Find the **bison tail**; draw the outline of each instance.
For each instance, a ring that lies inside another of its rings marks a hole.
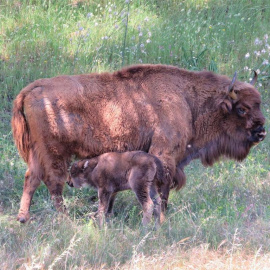
[[[12,124],[13,137],[16,145],[21,156],[24,160],[26,162],[28,161],[30,148],[30,137],[29,130],[24,112],[24,100],[27,94],[31,89],[30,89],[26,87],[26,88],[21,91],[14,101],[13,107]]]

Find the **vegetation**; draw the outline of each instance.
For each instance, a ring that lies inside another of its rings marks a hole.
[[[115,206],[115,215],[110,224],[102,229],[98,229],[92,215],[97,208],[95,190],[76,190],[66,187],[64,196],[69,213],[69,218],[57,214],[51,204],[48,192],[43,183],[36,191],[31,209],[32,219],[27,225],[21,225],[15,220],[19,206],[26,166],[19,156],[13,143],[10,125],[12,101],[22,88],[37,78],[56,76],[60,74],[74,74],[117,70],[126,65],[137,63],[159,63],[170,64],[194,70],[206,69],[231,76],[237,69],[239,79],[249,81],[253,69],[259,72],[258,88],[263,98],[262,110],[267,119],[266,127],[269,134],[270,76],[270,5],[268,0],[192,0],[188,1],[180,0],[106,0],[96,1],[72,0],[20,1],[12,0],[0,1],[0,244],[0,269],[238,269],[265,269],[269,268],[270,250],[270,174],[269,136],[255,148],[244,162],[223,161],[210,168],[204,168],[196,160],[186,168],[187,184],[180,192],[172,192],[166,220],[159,231],[143,230],[141,223],[141,211],[134,194],[130,192],[119,194]]]

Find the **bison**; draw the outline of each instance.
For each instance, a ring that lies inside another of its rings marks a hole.
[[[251,83],[237,81],[235,76],[232,80],[225,76],[206,71],[194,72],[167,65],[149,65],[132,66],[112,73],[88,74],[40,79],[31,83],[20,92],[14,101],[12,124],[14,139],[20,154],[28,165],[18,217],[19,222],[26,222],[29,218],[29,209],[33,194],[42,180],[48,188],[57,210],[64,210],[62,192],[67,178],[68,168],[72,157],[91,158],[107,152],[120,152],[142,150],[158,157],[164,165],[165,178],[160,188],[162,203],[161,208],[162,214],[166,209],[170,189],[173,185],[175,172],[178,171],[178,188],[185,180],[183,169],[192,159],[199,158],[204,165],[209,166],[223,156],[240,161],[247,156],[252,146],[263,140],[266,134],[264,127],[265,119],[260,109],[261,99],[259,92],[253,86],[257,78],[256,73]]]
[[[103,226],[104,213],[107,217],[111,215],[116,193],[123,190],[132,189],[141,205],[143,210],[143,216],[142,223],[145,227],[151,221],[152,213],[154,213],[156,227],[159,227],[160,223],[160,211],[161,200],[158,191],[158,186],[160,186],[164,178],[163,166],[158,158],[142,151],[131,151],[122,153],[112,152],[103,154],[97,157],[90,159],[85,159],[74,163],[70,170],[70,177],[68,184],[76,188],[92,186],[98,189],[99,204],[98,211],[99,226]]]

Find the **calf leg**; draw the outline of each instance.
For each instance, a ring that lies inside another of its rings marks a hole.
[[[104,223],[104,219],[105,215],[107,215],[109,204],[112,202],[110,201],[112,194],[113,193],[106,190],[107,189],[99,188],[98,191],[99,203],[98,210],[98,214],[99,226],[102,227]],[[113,205],[113,200],[112,203]],[[111,207],[112,209],[112,204]]]
[[[151,221],[152,216],[154,208],[154,204],[149,195],[149,190],[146,189],[142,187],[137,189],[137,195],[138,199],[142,206],[143,212],[143,217],[142,222],[143,226],[147,226]]]
[[[163,223],[165,219],[165,212],[167,208],[168,204],[168,201],[170,189],[170,185],[167,183],[165,183],[160,186],[159,191],[161,199],[161,223]]]
[[[157,190],[157,188],[155,184],[153,184],[150,189],[150,196],[154,204],[154,211],[153,209],[155,220],[155,224],[156,230],[159,226],[160,227],[161,209],[161,199]]]
[[[113,193],[110,198],[109,203],[108,209],[107,211],[106,218],[110,218],[113,214],[113,207],[115,199],[117,193]]]
[[[129,180],[130,185],[132,189],[135,193],[138,200],[142,207],[143,211],[143,217],[142,222],[143,226],[147,226],[150,222],[152,217],[154,206],[154,204],[150,196],[150,186],[152,183],[153,176],[155,172],[153,172],[151,176],[150,176],[148,171],[144,172],[139,168],[133,168],[130,173]]]
[[[160,194],[161,200],[161,224],[165,219],[165,212],[167,208],[170,189],[173,184],[173,179],[175,172],[175,170],[176,166],[175,161],[171,155],[169,154],[173,152],[173,150],[169,151],[171,149],[170,145],[167,145],[164,141],[164,144],[161,149],[156,147],[152,147],[150,148],[149,153],[158,157],[162,163],[164,167],[164,171],[165,175],[163,181],[159,185],[158,189]],[[162,149],[165,146],[167,146],[167,150],[165,147],[166,150]]]

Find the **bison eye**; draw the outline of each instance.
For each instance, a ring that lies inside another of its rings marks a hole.
[[[246,109],[240,107],[238,108],[237,109],[237,113],[242,116],[245,115],[246,115],[247,112]]]

